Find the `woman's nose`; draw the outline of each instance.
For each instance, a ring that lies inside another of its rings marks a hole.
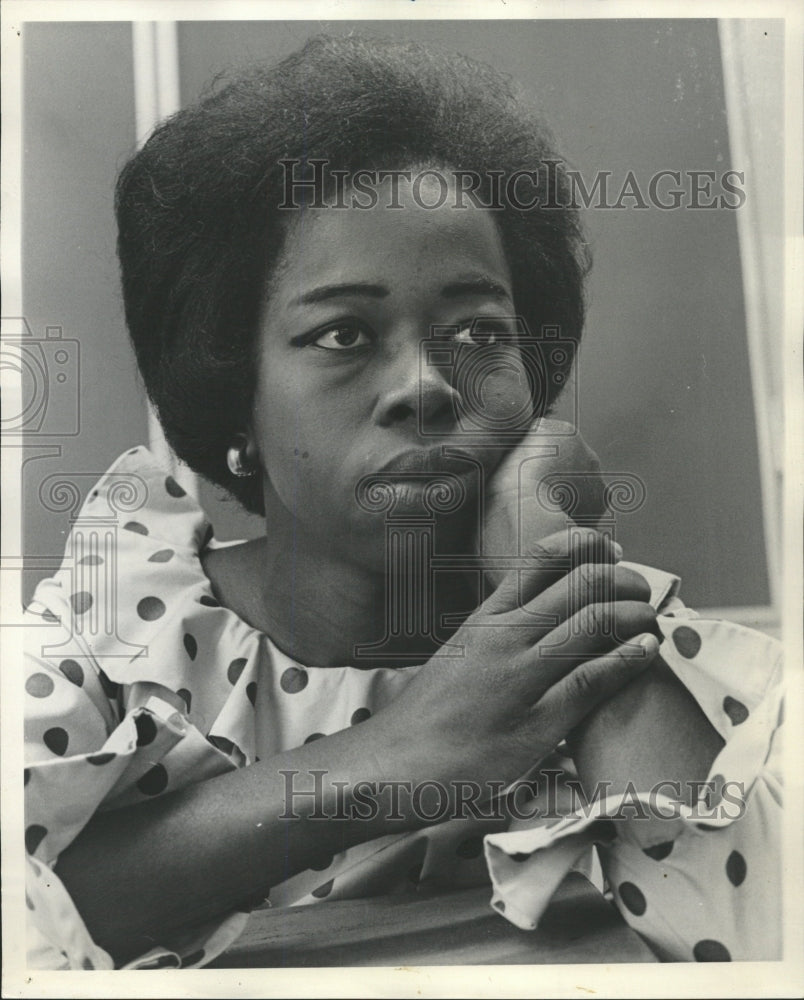
[[[417,345],[417,351],[402,350],[387,371],[382,392],[377,400],[375,415],[377,424],[384,427],[410,422],[422,433],[449,432],[456,426],[458,395],[442,369],[428,364],[420,356]]]

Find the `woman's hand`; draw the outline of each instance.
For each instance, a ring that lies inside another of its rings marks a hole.
[[[415,783],[433,779],[448,786],[453,779],[508,783],[520,776],[556,746],[590,711],[648,666],[659,648],[655,635],[655,613],[648,603],[649,589],[641,575],[615,565],[616,554],[611,543],[588,528],[562,532],[532,547],[529,568],[510,572],[499,587],[450,639],[451,648],[462,647],[463,655],[450,655],[446,648],[429,661],[393,704],[363,725],[377,729],[376,752],[381,755],[379,770],[394,778]]]
[[[482,538],[478,540],[478,550],[484,556],[515,556],[526,550],[527,545],[565,528],[571,516],[587,525],[594,526],[605,512],[605,483],[601,475],[598,457],[572,425],[561,421],[543,419],[500,462],[485,489]],[[487,581],[494,586],[500,585],[505,573],[505,569],[489,568],[486,572]]]

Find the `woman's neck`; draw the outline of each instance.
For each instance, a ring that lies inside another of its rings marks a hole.
[[[467,580],[456,574],[434,574],[428,570],[433,599],[425,601],[422,583],[400,577],[394,587],[388,567],[373,573],[348,561],[339,553],[325,550],[319,542],[295,535],[291,548],[264,537],[235,546],[209,550],[201,558],[219,600],[255,629],[267,634],[282,651],[302,664],[319,667],[350,665],[358,667],[405,666],[426,661],[456,628],[439,626],[442,616],[468,614],[476,603]]]

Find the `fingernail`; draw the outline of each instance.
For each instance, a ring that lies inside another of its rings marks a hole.
[[[623,550],[621,545],[615,541],[612,541],[612,548],[614,555],[617,560],[621,560],[623,557]]]
[[[654,646],[655,643],[658,647],[658,641],[652,633],[644,633],[637,639],[638,645],[644,648],[649,648]]]

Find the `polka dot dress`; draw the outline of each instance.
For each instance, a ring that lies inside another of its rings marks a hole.
[[[293,660],[215,599],[199,558],[212,533],[197,503],[139,447],[120,458],[89,496],[70,536],[63,565],[54,577],[40,584],[28,613],[25,689],[25,844],[28,855],[29,965],[44,969],[113,967],[110,957],[94,944],[52,865],[97,810],[132,806],[362,723],[394,700],[416,670],[314,669]],[[653,588],[652,602],[662,609],[663,655],[726,742],[713,767],[715,793],[743,781],[747,793],[745,815],[737,822],[721,822],[708,811],[682,820],[665,840],[642,851],[612,838],[599,818],[568,816],[550,826],[507,832],[501,822],[453,821],[408,834],[384,837],[325,859],[271,890],[270,905],[311,904],[388,892],[415,892],[420,885],[487,885],[496,910],[521,927],[533,927],[569,867],[588,868],[589,851],[596,843],[616,905],[662,957],[702,961],[774,957],[777,938],[776,895],[767,888],[778,885],[772,841],[780,794],[775,733],[780,723],[778,647],[764,636],[723,623],[690,619],[675,595],[678,579],[639,566]],[[164,941],[129,965],[135,969],[203,966],[228,947],[244,928],[248,915],[239,912]],[[123,482],[143,487],[144,503],[120,517],[108,538],[113,493]],[[572,777],[572,762],[557,754],[556,766]]]
[[[694,696],[725,744],[711,769],[696,807],[675,809],[670,799],[641,790],[601,801],[588,811],[567,815],[556,826],[488,836],[485,850],[494,886],[493,906],[524,930],[536,927],[554,886],[557,860],[561,855],[567,871],[593,843],[597,847],[614,901],[629,924],[643,936],[661,959],[676,961],[768,960],[782,957],[779,892],[781,881],[780,809],[781,805],[780,728],[782,721],[780,644],[759,633],[726,622],[698,619],[669,594],[658,620],[663,637],[661,655]],[[625,803],[643,802],[646,814],[653,805],[678,818],[666,821],[666,838],[642,847],[623,836],[611,841],[608,816]],[[651,582],[660,583],[657,572],[635,566]]]

